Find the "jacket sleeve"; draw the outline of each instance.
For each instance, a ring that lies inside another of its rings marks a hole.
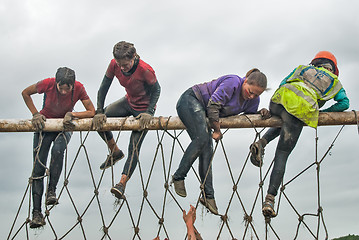
[[[328,108],[323,110],[320,111],[323,112],[341,112],[349,108],[349,100],[344,89],[345,88],[341,88],[337,94],[335,95],[334,100],[337,102]]]
[[[288,80],[290,76],[292,76],[294,72],[295,72],[297,68],[295,68],[287,77],[282,80],[279,86],[281,86],[287,83],[287,79]]]

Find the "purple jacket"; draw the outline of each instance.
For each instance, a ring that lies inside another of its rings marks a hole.
[[[226,75],[214,80],[200,84],[194,85],[192,88],[195,94],[198,99],[203,105],[206,109],[210,99],[214,102],[218,103],[223,107],[220,109],[219,116],[224,117],[234,115],[241,113],[256,113],[258,109],[260,99],[257,96],[257,98],[240,102],[240,94],[243,82],[244,82],[245,78],[242,78],[236,75]]]

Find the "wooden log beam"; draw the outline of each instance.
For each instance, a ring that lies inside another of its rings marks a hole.
[[[259,114],[251,114],[247,115],[238,115],[219,119],[221,123],[221,128],[241,128],[264,127],[276,127],[281,126],[281,121],[277,116],[266,120],[262,120]],[[320,113],[318,126],[339,125],[353,125],[358,124],[359,111],[348,111],[346,112],[336,112]],[[32,132],[36,130],[32,127],[31,119],[0,119],[0,132]],[[110,130],[117,131],[121,130],[126,131],[135,130],[139,130],[139,121],[132,117],[126,118],[108,118],[107,121],[102,130]],[[165,129],[169,130],[180,129],[184,129],[185,127],[177,115],[172,117],[153,117],[148,128],[150,130],[156,130]],[[75,127],[74,131],[95,131],[92,127],[92,118],[88,118],[84,119],[73,120]],[[52,132],[57,131],[63,131],[62,119],[47,119],[44,130]]]

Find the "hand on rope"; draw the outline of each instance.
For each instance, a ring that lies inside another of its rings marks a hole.
[[[214,130],[212,134],[212,138],[217,142],[223,138],[223,136],[220,130],[220,122],[218,121],[211,121],[210,119],[210,124],[211,128],[215,129]]]
[[[258,111],[259,115],[260,113],[263,120],[267,119],[271,117],[270,111],[268,109],[264,108],[262,108],[262,109]]]
[[[64,117],[63,122],[64,130],[69,131],[73,130],[75,128],[75,124],[72,121],[74,117],[72,113],[73,112],[67,112]]]
[[[139,120],[140,126],[140,130],[142,130],[146,129],[149,125],[152,118],[152,115],[148,113],[144,112],[145,113],[141,113],[137,116],[136,117],[137,120]]]
[[[107,120],[107,116],[105,114],[101,113],[95,113],[97,114],[93,117],[93,121],[92,122],[95,130],[100,130],[103,126],[104,122],[105,124]]]
[[[216,129],[212,134],[212,138],[217,142],[223,138],[223,135],[220,130],[216,131]]]
[[[38,112],[37,112],[33,114],[32,123],[33,126],[35,127],[36,131],[41,131],[45,126],[46,117]]]

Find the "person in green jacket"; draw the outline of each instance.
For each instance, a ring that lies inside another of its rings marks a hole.
[[[272,96],[269,109],[272,115],[280,117],[282,121],[282,126],[277,128],[271,128],[256,142],[250,146],[251,154],[250,158],[253,165],[261,167],[264,153],[264,147],[271,141],[280,135],[274,158],[274,165],[271,174],[268,190],[263,205],[262,212],[265,217],[275,217],[276,213],[274,209],[274,201],[283,178],[288,157],[294,148],[305,124],[316,129],[318,122],[319,110],[327,100],[334,99],[336,103],[321,112],[340,112],[349,108],[349,100],[343,87],[338,79],[339,71],[337,65],[337,61],[334,55],[327,51],[320,51],[314,58],[309,65],[300,65],[281,82],[279,87]]]

